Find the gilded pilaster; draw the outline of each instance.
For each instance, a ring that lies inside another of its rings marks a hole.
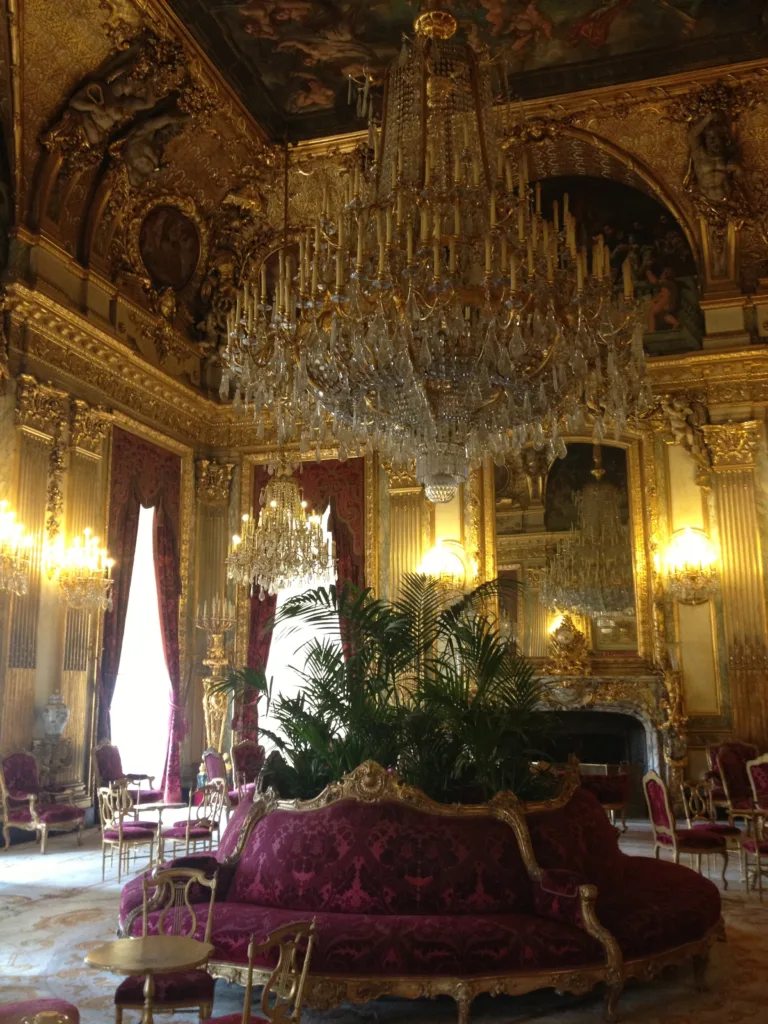
[[[398,599],[403,575],[416,571],[430,543],[429,528],[429,512],[423,490],[411,473],[389,469],[389,537],[390,541],[389,576],[390,591],[389,600],[394,601]]]
[[[525,589],[523,597],[524,605],[524,617],[522,642],[523,652],[526,656],[536,658],[545,658],[548,653],[548,625],[549,613],[547,609],[541,602],[539,598],[543,574],[543,568],[539,567],[526,568],[524,575]]]
[[[61,668],[61,692],[71,711],[67,731],[72,743],[72,761],[65,782],[88,789],[88,773],[98,652],[101,627],[101,614],[67,607],[65,614],[64,641]],[[80,536],[87,527],[104,540],[106,535],[104,469],[103,450],[111,419],[103,409],[93,408],[83,401],[76,399],[71,402],[69,445],[69,469],[67,483],[67,510],[66,521],[67,539]]]
[[[761,432],[759,421],[703,426],[706,442],[712,455],[714,495],[718,519],[721,551],[721,581],[730,689],[732,730],[735,737],[760,744],[768,743],[768,695],[765,685],[768,657],[762,554],[758,524],[755,467]]]
[[[0,752],[29,748],[34,728],[36,683],[36,672],[38,661],[38,625],[41,595],[41,566],[49,496],[48,489],[51,454],[59,444],[66,422],[68,399],[65,393],[48,385],[42,385],[34,377],[24,374],[17,378],[16,413],[19,452],[16,505],[17,516],[35,541],[31,552],[28,594],[11,598],[9,647],[0,726]]]

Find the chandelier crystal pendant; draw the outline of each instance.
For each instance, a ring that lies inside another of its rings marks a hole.
[[[546,568],[542,585],[541,600],[544,605],[558,611],[584,616],[619,614],[634,615],[634,592],[629,527],[621,521],[621,493],[618,487],[605,480],[600,446],[595,445],[593,478],[576,496],[577,520],[569,538],[559,543]]]
[[[113,578],[111,574],[114,563],[106,549],[99,546],[99,539],[92,535],[91,529],[85,529],[82,538],[76,536],[69,545],[65,545],[63,538],[48,548],[44,557],[49,578],[57,580],[61,600],[72,609],[89,611],[112,611]]]
[[[368,145],[340,187],[326,188],[317,222],[280,250],[277,281],[271,286],[265,273],[241,295],[230,319],[221,393],[226,398],[235,384],[235,404],[263,425],[272,417],[279,445],[298,440],[305,452],[334,435],[341,456],[374,449],[397,466],[412,463],[430,501],[449,502],[473,466],[489,455],[499,463],[528,443],[563,457],[562,430],[582,433],[589,418],[598,442],[610,428],[621,434],[628,421],[648,407],[642,328],[626,263],[622,290],[612,276],[608,249],[600,236],[587,251],[565,199],[553,204],[551,221],[542,214],[540,186],[529,187],[524,154],[505,146],[509,105],[493,62],[455,39],[456,19],[441,10],[426,10],[416,20],[414,40],[407,42],[386,75],[381,126],[371,124]]]
[[[261,600],[296,582],[305,582],[308,586],[319,578],[330,577],[334,568],[334,560],[319,516],[307,513],[307,503],[302,501],[298,483],[287,468],[281,467],[263,489],[260,498],[261,510],[257,521],[253,513],[244,515],[242,534],[233,537],[232,550],[226,561],[227,575],[238,584],[250,588],[251,595],[258,591]]]
[[[15,513],[10,510],[6,500],[0,502],[0,592],[8,592],[21,597],[28,592],[32,538],[24,533],[24,526],[16,521]]]

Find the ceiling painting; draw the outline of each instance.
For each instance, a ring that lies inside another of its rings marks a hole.
[[[507,56],[515,91],[524,98],[551,95],[758,57],[768,52],[764,0],[454,0],[447,2],[469,41]],[[397,53],[403,34],[410,32],[419,3],[400,0],[167,0],[273,138],[292,140],[323,136],[361,127],[347,101],[346,76],[383,69]]]

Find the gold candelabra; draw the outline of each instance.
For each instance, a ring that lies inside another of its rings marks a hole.
[[[203,706],[207,748],[214,748],[221,753],[228,708],[228,694],[220,688],[225,678],[225,670],[229,660],[226,651],[226,634],[235,626],[235,614],[233,604],[215,597],[210,606],[205,602],[196,620],[196,627],[207,633],[207,646],[206,655],[202,663],[210,671],[203,679]]]

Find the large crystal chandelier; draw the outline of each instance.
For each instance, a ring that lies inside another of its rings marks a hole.
[[[82,538],[76,536],[68,546],[61,538],[47,549],[44,556],[48,577],[57,581],[60,599],[71,608],[89,611],[112,610],[113,572],[114,561],[109,557],[107,550],[99,546],[99,539],[92,534],[91,530],[86,528]]]
[[[32,544],[32,538],[24,533],[24,527],[16,521],[14,512],[9,509],[8,502],[4,500],[0,502],[0,592],[8,592],[21,596],[27,593],[29,580],[30,564],[30,551]]]
[[[634,595],[629,526],[621,521],[621,493],[618,487],[605,480],[600,447],[595,445],[593,477],[576,496],[577,520],[570,537],[560,542],[545,571],[541,594],[542,603],[556,610],[586,616],[617,614],[634,614]]]
[[[542,215],[540,186],[529,187],[524,156],[504,148],[501,124],[510,106],[494,91],[494,64],[454,38],[457,23],[449,13],[427,9],[417,17],[414,36],[387,73],[381,126],[370,127],[370,144],[347,177],[340,198],[331,202],[331,189],[313,226],[280,251],[277,281],[271,291],[265,274],[242,295],[230,320],[221,393],[226,398],[234,382],[236,404],[263,424],[272,416],[279,444],[298,439],[304,450],[319,445],[331,430],[343,454],[373,448],[396,465],[413,462],[430,501],[450,501],[471,467],[489,454],[498,462],[527,443],[565,455],[561,431],[583,432],[587,412],[597,441],[609,427],[618,432],[647,404],[641,326],[626,268],[623,294],[613,286],[607,248],[599,237],[588,252],[577,244],[577,228],[566,199],[553,205],[551,221]]]
[[[261,510],[257,520],[252,513],[244,515],[242,534],[233,536],[232,550],[226,561],[228,577],[243,586],[249,587],[252,594],[258,589],[260,600],[296,582],[304,582],[308,585],[319,578],[328,577],[333,571],[333,558],[323,527],[321,517],[307,512],[307,503],[302,501],[298,483],[287,468],[281,467],[263,489],[260,498]]]

